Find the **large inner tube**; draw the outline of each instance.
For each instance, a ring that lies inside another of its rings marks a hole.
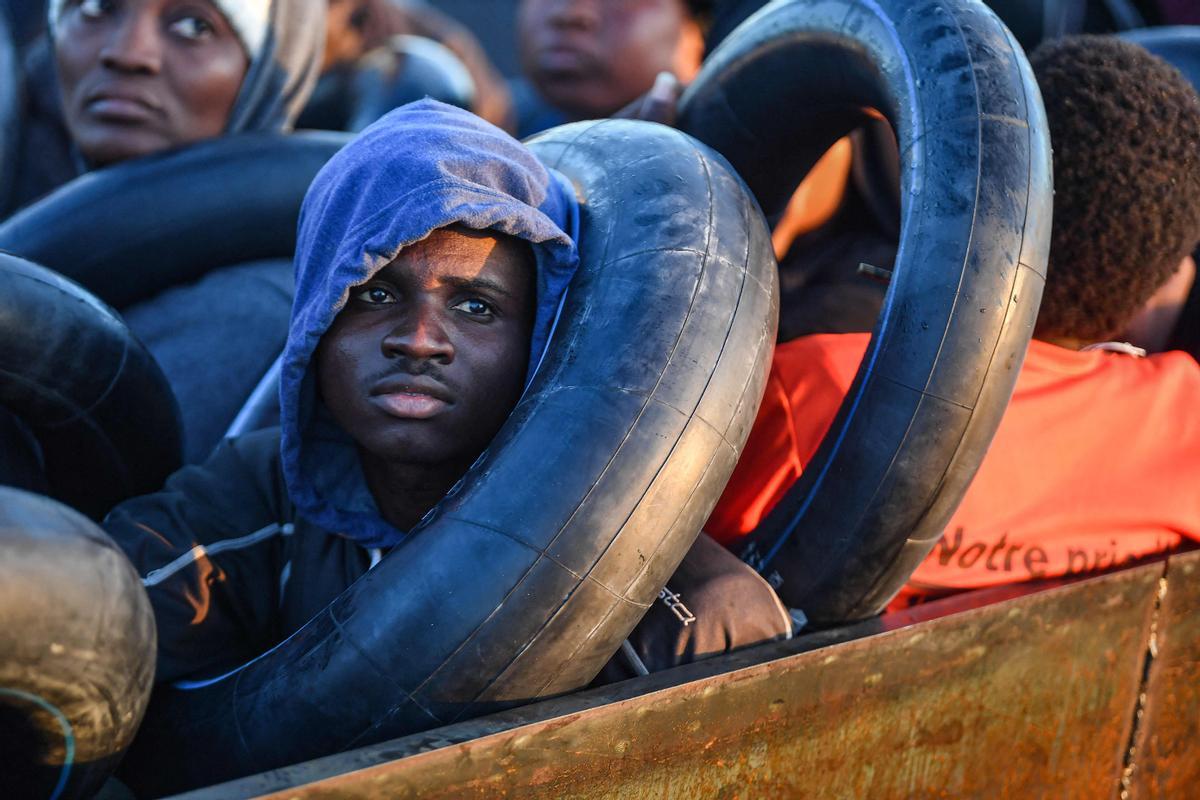
[[[92,798],[133,738],[150,697],[155,658],[155,627],[152,609],[135,571],[118,547],[94,523],[48,498],[0,486],[0,638],[0,781],[6,798]]]
[[[487,452],[412,536],[288,640],[237,671],[209,682],[159,689],[127,762],[126,778],[138,793],[155,794],[226,779],[437,726],[462,718],[586,686],[627,636],[688,550],[727,482],[759,405],[773,347],[777,314],[777,283],[769,233],[752,197],[723,159],[685,135],[650,122],[606,121],[557,127],[528,142],[536,154],[573,180],[582,199],[581,262],[542,368]]]
[[[0,252],[0,408],[17,416],[37,440],[51,495],[97,519],[123,498],[158,490],[164,479],[180,465],[182,447],[179,414],[173,393],[157,364],[115,313],[78,286],[50,270]],[[0,461],[10,454],[0,451]]]
[[[293,257],[300,204],[314,175],[350,137],[335,133],[249,134],[218,138],[162,155],[129,161],[80,177],[0,224],[0,250],[7,250],[67,276],[119,310],[173,286],[194,281],[213,269],[250,261]]]
[[[882,609],[932,547],[969,485],[1010,397],[1036,318],[1046,271],[1052,206],[1050,143],[1039,92],[1022,50],[992,12],[974,0],[796,0],[771,3],[745,22],[711,56],[680,102],[680,127],[728,157],[768,212],[781,210],[799,179],[830,144],[865,119],[863,108],[880,109],[897,133],[901,155],[902,227],[899,251],[884,305],[857,377],[820,449],[793,488],[750,538],[744,557],[772,581],[784,601],[821,625],[867,617]]]

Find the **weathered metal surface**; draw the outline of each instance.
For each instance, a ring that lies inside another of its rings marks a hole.
[[[1129,798],[1194,798],[1200,794],[1200,642],[1200,551],[1171,557],[1165,576],[1165,588],[1155,627],[1154,652],[1145,689],[1145,700],[1132,759],[1128,794]]]
[[[736,669],[740,661],[772,652],[764,648],[469,723],[194,793],[189,797],[245,797],[276,791],[279,798],[385,797],[390,798],[578,797],[595,798],[885,797],[1042,796],[1094,798],[1115,796],[1130,735],[1162,564],[1144,566],[923,621],[930,609],[774,646],[777,659]],[[723,666],[731,671],[693,680],[699,673]],[[663,688],[671,679],[689,681]]]

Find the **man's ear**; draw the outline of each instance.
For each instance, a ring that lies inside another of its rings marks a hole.
[[[1188,255],[1183,258],[1175,272],[1151,297],[1129,324],[1120,339],[1143,348],[1149,352],[1163,352],[1175,328],[1196,278],[1196,264],[1192,256]]]

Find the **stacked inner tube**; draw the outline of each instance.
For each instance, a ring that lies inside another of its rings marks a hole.
[[[249,134],[213,139],[170,153],[127,162],[80,177],[0,224],[0,249],[16,254],[70,277],[114,308],[123,309],[175,285],[193,282],[211,270],[244,262],[293,257],[300,206],[311,180],[330,157],[350,138],[336,133],[299,134]]]
[[[181,464],[182,439],[176,399],[157,364],[114,312],[76,284],[51,271],[16,257],[0,252],[0,412],[6,417],[0,433],[9,444],[0,453],[0,472],[38,470],[38,475],[12,475],[13,483],[41,489],[98,520],[119,500],[157,490],[165,478]]]
[[[865,120],[867,107],[882,111],[897,134],[901,154],[902,230],[897,261],[893,268],[888,294],[857,377],[820,448],[798,482],[752,535],[742,556],[771,580],[785,602],[818,624],[833,624],[871,616],[882,609],[936,542],[978,468],[1013,389],[1039,308],[1048,255],[1052,200],[1049,135],[1036,82],[1018,43],[990,10],[971,0],[776,0],[747,20],[712,54],[680,102],[680,127],[727,156],[769,213],[781,211],[800,178],[831,143]]]
[[[728,479],[756,414],[772,355],[777,315],[777,280],[769,233],[752,196],[721,157],[682,133],[649,122],[607,121],[558,127],[528,142],[537,155],[573,180],[582,199],[580,265],[541,369],[496,439],[463,480],[408,539],[290,638],[240,669],[210,681],[159,688],[122,775],[139,794],[154,795],[216,782],[443,725],[463,718],[585,687],[630,632],[693,543]]]
[[[155,626],[151,606],[134,568],[115,544],[94,523],[49,498],[0,485],[0,705],[0,781],[6,798],[91,798],[106,779],[133,738],[150,697],[155,659]]]

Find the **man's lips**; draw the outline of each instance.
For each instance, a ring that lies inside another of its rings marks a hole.
[[[444,387],[425,380],[398,382],[386,382],[374,388],[370,394],[371,401],[389,415],[402,419],[427,419],[437,415],[451,405],[452,401]]]

